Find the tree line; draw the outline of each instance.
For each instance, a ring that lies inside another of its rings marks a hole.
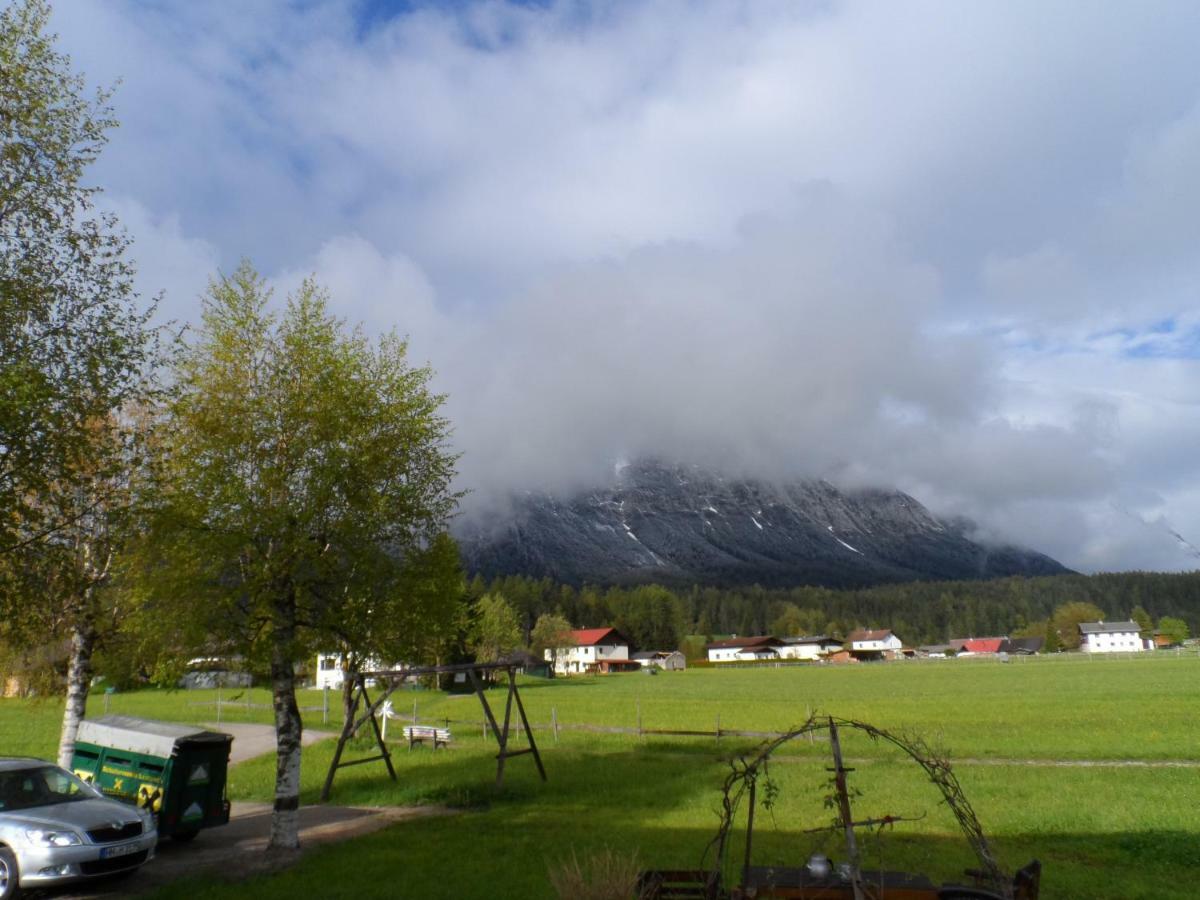
[[[541,616],[556,614],[575,628],[615,626],[639,649],[682,649],[697,657],[704,641],[719,635],[789,635],[826,633],[844,636],[856,628],[891,628],[909,645],[943,643],[952,638],[994,636],[1047,636],[1051,649],[1078,646],[1077,622],[1100,620],[1138,620],[1147,638],[1164,623],[1173,634],[1200,634],[1200,573],[1132,572],[1090,575],[1070,574],[1030,578],[1010,577],[985,581],[911,582],[851,590],[806,586],[790,588],[726,588],[698,586],[678,591],[654,584],[632,587],[569,586],[549,579],[511,576],[488,580],[476,575],[467,586],[469,602],[484,596],[505,599],[526,645],[539,646],[531,637]]]

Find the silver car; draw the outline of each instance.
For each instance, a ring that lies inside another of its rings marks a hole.
[[[23,888],[38,887],[134,870],[153,856],[158,837],[153,816],[148,811],[104,797],[99,791],[56,765],[37,759],[0,758],[0,900],[10,900]]]

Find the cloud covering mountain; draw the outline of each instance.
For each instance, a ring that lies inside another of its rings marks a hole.
[[[348,319],[409,334],[414,358],[432,363],[454,421],[469,514],[515,491],[583,488],[606,478],[615,460],[649,455],[766,477],[821,476],[844,486],[879,485],[904,489],[942,515],[966,514],[997,538],[1037,547],[1076,569],[1195,568],[1198,560],[1173,533],[1200,544],[1200,305],[1200,83],[1193,66],[1200,21],[1196,4],[1157,2],[1152,9],[1083,3],[869,4],[845,3],[347,3],[318,0],[228,5],[120,0],[103,4],[60,3],[53,20],[76,64],[99,84],[124,79],[115,100],[122,126],[94,174],[133,235],[147,293],[166,288],[165,314],[189,320],[209,274],[248,255],[284,290],[315,271]]]

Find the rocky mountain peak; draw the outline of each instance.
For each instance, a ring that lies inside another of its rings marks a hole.
[[[969,523],[941,521],[913,497],[896,490],[874,489],[843,490],[824,480],[769,481],[730,477],[704,469],[649,459],[617,465],[612,483],[568,497],[528,494],[515,500],[512,513],[498,524],[463,526],[459,535],[468,567],[487,576],[514,574],[551,577],[567,583],[761,584],[775,586],[806,584],[847,587],[908,580],[989,578],[1010,575],[1045,575],[1067,571],[1048,556],[1010,546],[988,546],[969,537]]]

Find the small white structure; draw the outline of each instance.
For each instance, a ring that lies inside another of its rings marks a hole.
[[[630,659],[637,662],[644,668],[650,668],[654,667],[673,671],[686,669],[686,658],[682,652],[677,651],[645,651],[631,654]]]
[[[753,636],[755,637],[735,638],[712,642],[705,646],[709,662],[749,661],[779,659],[780,655],[779,648],[784,645],[781,640],[772,636]]]
[[[816,660],[829,652],[836,652],[842,649],[842,642],[827,635],[785,637],[781,638],[782,644],[778,650],[779,657],[783,659]]]
[[[903,646],[901,639],[889,629],[878,629],[874,630],[860,629],[851,632],[847,639],[850,651],[900,651]]]
[[[575,674],[584,672],[607,671],[611,661],[628,662],[630,658],[628,641],[612,627],[575,630],[571,632],[571,645],[545,651],[544,658],[554,664],[556,674]]]
[[[315,687],[319,689],[329,688],[335,690],[340,690],[344,682],[344,673],[342,667],[342,654],[338,653],[332,654],[318,653]]]
[[[1138,624],[1133,621],[1127,621],[1106,623],[1102,621],[1094,623],[1079,623],[1081,639],[1080,649],[1085,652],[1094,653],[1119,652],[1140,652],[1145,650],[1145,644],[1140,637]]]
[[[343,655],[339,653],[317,653],[316,675],[313,686],[320,689],[340,690],[343,686],[346,677],[343,670]],[[394,663],[390,665],[384,665],[379,659],[369,658],[365,662],[362,668],[366,671],[389,669],[399,669],[404,667],[404,663]]]

